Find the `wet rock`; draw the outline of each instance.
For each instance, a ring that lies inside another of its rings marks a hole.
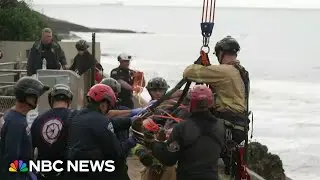
[[[250,169],[258,174],[267,180],[285,180],[286,178],[283,167],[283,165],[282,161],[278,155],[273,154],[269,152],[267,146],[260,144],[262,143],[256,142],[250,142],[248,146],[248,163],[249,169]]]

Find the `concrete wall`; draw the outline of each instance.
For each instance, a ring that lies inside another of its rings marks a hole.
[[[8,62],[13,61],[26,61],[27,59],[27,50],[29,50],[32,46],[34,42],[20,41],[0,41],[0,49],[3,53],[4,55],[1,60],[0,58],[0,63]],[[77,42],[59,42],[62,48],[65,52],[66,57],[68,65],[66,66],[70,66],[72,62],[72,60],[77,53],[76,49],[75,48],[75,43]],[[100,62],[101,54],[100,43],[96,41],[96,57],[99,62]],[[13,77],[0,77],[0,82],[3,81],[7,82],[12,81],[13,81]],[[14,65],[8,65],[6,66],[1,66],[0,69],[12,69]],[[89,43],[90,47],[92,47],[92,43]],[[91,48],[89,48],[90,53],[91,52]],[[0,71],[0,75],[3,74]]]

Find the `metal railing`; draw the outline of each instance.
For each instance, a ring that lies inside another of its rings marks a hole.
[[[13,77],[13,81],[10,82],[0,81],[0,89],[6,89],[12,87],[14,83],[18,81],[21,77],[22,75],[26,75],[27,74],[27,70],[26,69],[22,69],[24,64],[25,66],[27,63],[27,61],[11,61],[13,62],[8,62],[0,63],[0,78],[5,77]],[[13,66],[13,68],[2,68],[5,66]]]

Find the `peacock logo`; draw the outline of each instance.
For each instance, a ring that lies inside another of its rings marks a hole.
[[[21,160],[14,160],[11,164],[10,162],[9,172],[28,172],[29,170],[26,163],[25,163]]]

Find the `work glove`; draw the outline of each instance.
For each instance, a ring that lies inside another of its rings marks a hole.
[[[147,105],[146,107],[142,108],[138,108],[131,110],[131,114],[130,117],[131,117],[135,116],[139,114],[143,114],[144,112],[148,111],[148,108],[158,100],[152,100],[154,101],[150,101]]]
[[[158,101],[156,100],[152,100],[148,102],[146,106],[146,107],[150,107],[152,105],[156,102]]]
[[[136,146],[137,142],[136,138],[134,136],[130,136],[127,140],[128,146],[130,149]]]
[[[145,110],[144,108],[135,108],[137,109],[132,109],[131,112],[130,117],[133,117],[139,114]]]

